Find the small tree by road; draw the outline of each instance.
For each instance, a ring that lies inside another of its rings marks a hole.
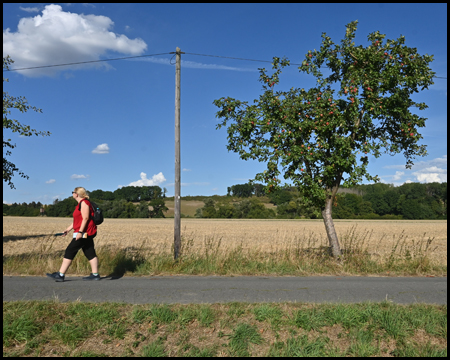
[[[433,82],[434,73],[429,65],[433,59],[432,55],[420,55],[416,48],[406,47],[404,35],[395,40],[385,40],[385,36],[378,31],[369,34],[367,47],[353,43],[357,26],[357,20],[346,25],[345,38],[337,45],[323,32],[321,49],[307,52],[298,71],[313,75],[317,80],[317,85],[309,89],[293,88],[289,91],[275,91],[275,87],[280,83],[281,70],[290,64],[289,60],[275,57],[273,61],[273,75],[268,75],[265,69],[260,69],[260,81],[263,85],[263,93],[253,104],[228,97],[219,98],[213,102],[220,110],[216,113],[220,121],[217,128],[228,127],[228,150],[239,153],[241,159],[256,159],[267,164],[267,169],[255,175],[255,180],[265,182],[268,193],[281,186],[280,175],[292,181],[311,204],[320,208],[333,256],[342,256],[332,217],[332,206],[337,192],[341,184],[346,187],[358,184],[365,178],[370,181],[379,181],[378,177],[368,173],[369,155],[378,158],[383,152],[392,155],[403,153],[406,159],[406,168],[410,168],[416,156],[426,156],[426,146],[418,144],[422,137],[419,130],[425,126],[426,119],[410,111],[412,107],[423,111],[428,106],[424,103],[416,103],[410,98],[413,94],[428,88]],[[323,68],[327,68],[328,77],[321,72]]]

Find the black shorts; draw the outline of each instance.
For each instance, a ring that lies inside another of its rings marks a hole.
[[[73,260],[76,255],[81,248],[89,261],[96,257],[96,253],[95,252],[93,239],[97,234],[83,238],[76,241],[74,237],[68,246],[65,251],[64,258],[68,259]]]

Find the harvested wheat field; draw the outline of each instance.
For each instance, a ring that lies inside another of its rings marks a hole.
[[[202,251],[206,248],[218,251],[226,251],[241,246],[243,251],[250,250],[257,250],[261,252],[273,252],[299,248],[315,248],[328,245],[324,224],[322,220],[252,220],[202,219],[181,219],[182,245],[185,251]],[[397,243],[396,250],[416,254],[426,250],[434,261],[440,264],[447,264],[447,220],[335,220],[335,226],[342,249],[355,248],[365,249],[376,258],[390,253]],[[174,219],[106,219],[98,228],[98,234],[95,239],[96,247],[104,247],[139,249],[154,253],[171,252],[173,241]],[[62,232],[71,222],[71,218],[21,217],[3,217],[3,255],[15,255],[35,252],[64,250],[71,237],[51,237],[55,233]]]

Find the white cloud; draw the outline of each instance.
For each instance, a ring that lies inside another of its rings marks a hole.
[[[182,171],[185,172],[190,172],[191,170],[192,169],[183,168]]]
[[[51,184],[56,182],[56,180],[55,179],[51,179],[45,182],[48,184]]]
[[[443,155],[443,157],[433,159],[426,161],[421,161],[417,162],[412,166],[412,170],[420,170],[429,167],[433,166],[440,167],[447,167],[447,155]],[[406,168],[404,164],[402,165],[392,165],[384,166],[384,168],[389,169],[398,169],[402,170]]]
[[[106,143],[105,143],[97,146],[92,152],[94,154],[106,154],[110,152],[110,149]]]
[[[141,55],[147,48],[146,44],[141,38],[130,39],[126,36],[110,31],[114,24],[110,18],[103,16],[78,14],[63,11],[61,6],[52,4],[46,5],[41,15],[20,19],[17,32],[11,32],[9,28],[3,31],[3,56],[10,55],[14,62],[11,69],[97,60],[108,51],[113,51],[124,54],[133,55]],[[20,71],[21,74],[28,76],[51,76],[62,70],[86,69],[88,67],[112,67],[106,63],[100,63],[38,69]]]
[[[418,173],[420,174],[416,174],[416,177],[419,182],[423,182],[427,183],[438,182],[438,183],[447,182],[447,174],[429,173]]]
[[[143,172],[141,172],[140,177],[141,179],[137,181],[131,183],[126,186],[156,186],[161,184],[166,181],[166,180],[162,172],[159,173],[155,175],[150,179],[147,178],[147,174]],[[123,186],[118,186],[121,187]]]
[[[401,178],[404,174],[404,172],[402,171],[396,171],[395,175],[392,178],[393,181],[397,181],[401,179]]]
[[[402,169],[406,171],[396,171],[395,175],[387,176],[383,177],[391,177],[393,181],[399,181],[404,175],[410,178],[404,182],[406,183],[410,183],[414,181],[427,183],[436,182],[440,183],[447,182],[447,155],[426,161],[420,161],[414,164],[411,169],[405,169],[405,165],[391,165],[383,167],[386,169]],[[396,185],[400,185],[402,184],[394,183]],[[415,179],[411,180],[411,177]]]
[[[25,7],[19,6],[19,9],[23,11],[30,12],[39,12],[39,8],[35,7]]]
[[[182,68],[206,69],[217,70],[225,70],[249,72],[259,71],[252,68],[241,68],[215,64],[206,64],[197,62],[181,60],[181,64]],[[172,59],[162,58],[151,57],[146,58],[136,59],[133,61],[148,61],[150,62],[173,66],[176,60]]]
[[[81,175],[73,174],[71,177],[71,179],[75,180],[76,179],[88,179],[89,177],[89,175]]]
[[[439,168],[435,166],[433,166],[425,168],[419,171],[424,172],[434,172],[442,174],[446,173],[448,171],[445,169]]]
[[[412,173],[416,178],[419,182],[424,182],[428,183],[435,182],[441,183],[443,182],[447,182],[447,169],[437,168],[439,167],[433,166]]]

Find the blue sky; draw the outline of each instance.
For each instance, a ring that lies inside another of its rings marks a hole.
[[[416,47],[420,55],[433,54],[432,70],[440,77],[430,89],[415,95],[413,100],[427,103],[429,108],[418,113],[428,119],[426,128],[421,129],[429,156],[417,158],[411,170],[406,169],[403,154],[370,159],[369,171],[383,181],[397,186],[407,182],[447,182],[447,4],[103,4],[3,4],[3,55],[9,54],[15,61],[12,68],[19,68],[174,52],[178,46],[183,51],[181,69],[181,195],[225,195],[229,186],[246,182],[266,167],[262,162],[240,160],[237,154],[226,150],[227,138],[226,129],[215,130],[218,121],[213,101],[221,97],[230,97],[251,102],[261,94],[258,67],[269,69],[272,58],[285,56],[293,63],[301,63],[307,50],[319,49],[323,31],[337,44],[345,36],[345,24],[355,20],[359,22],[355,42],[367,46],[367,34],[378,30],[392,40],[404,34],[407,46]],[[5,133],[17,145],[10,158],[30,179],[15,177],[13,190],[4,182],[3,201],[7,203],[40,201],[45,204],[68,197],[77,185],[91,191],[98,189],[113,191],[120,186],[156,185],[167,189],[168,197],[174,194],[174,154],[175,58],[167,54],[150,57],[21,71],[4,72],[3,76],[10,79],[4,88],[12,96],[24,95],[30,104],[42,109],[44,113],[12,113],[12,117],[38,130],[52,132],[51,136],[22,137]],[[291,86],[307,88],[315,85],[314,78],[299,74],[297,66],[291,66],[281,74],[280,90],[288,90]],[[202,56],[193,54],[264,60],[268,63]]]

